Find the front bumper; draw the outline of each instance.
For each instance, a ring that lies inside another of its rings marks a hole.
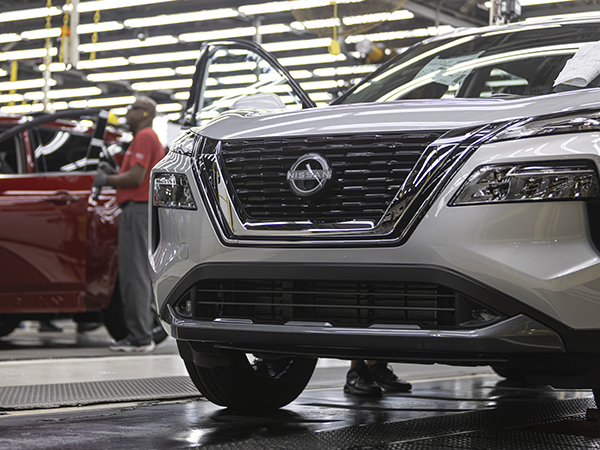
[[[564,354],[565,350],[558,334],[524,315],[519,315],[480,329],[468,330],[424,330],[413,328],[375,326],[364,329],[331,327],[326,324],[306,323],[290,323],[283,325],[263,325],[237,319],[221,319],[210,322],[202,322],[179,317],[169,305],[162,313],[162,320],[171,327],[172,334],[177,340],[201,342],[205,344],[215,343],[217,347],[241,350],[248,352],[263,352],[352,359],[384,359],[390,361],[448,363],[469,365],[503,363],[516,356]]]

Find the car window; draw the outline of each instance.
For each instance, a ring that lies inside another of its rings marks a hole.
[[[211,119],[234,107],[236,103],[243,99],[247,99],[251,102],[254,95],[259,94],[271,94],[278,97],[284,109],[302,109],[302,101],[293,91],[286,78],[268,62],[256,53],[248,49],[240,48],[229,48],[222,46],[213,51],[208,64],[208,69],[204,86],[204,90],[198,93],[202,98],[198,100],[198,107],[196,121],[199,124]]]
[[[22,172],[21,162],[19,157],[20,153],[20,143],[17,137],[13,137],[5,140],[0,144],[0,174],[13,174]]]
[[[97,166],[99,155],[90,155],[89,159],[87,153],[90,146],[91,136],[86,134],[80,134],[62,129],[41,126],[31,130],[34,144],[34,152],[36,172],[67,172],[95,170]]]
[[[334,103],[384,102],[405,99],[476,98],[516,96],[531,96],[547,94],[565,89],[562,85],[555,86],[555,81],[569,59],[584,45],[600,41],[600,30],[582,25],[567,26],[527,27],[510,31],[483,31],[478,34],[442,38],[417,45],[384,66]],[[596,78],[585,87],[599,87],[600,78]]]

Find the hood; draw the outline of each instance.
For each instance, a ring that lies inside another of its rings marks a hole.
[[[449,130],[548,114],[575,111],[584,109],[600,110],[600,88],[593,88],[533,97],[502,99],[461,99],[405,100],[394,102],[332,106],[287,112],[245,111],[234,111],[224,114],[204,126],[193,129],[197,133],[210,138],[226,140],[270,137],[332,135],[364,133],[380,133],[427,130]]]

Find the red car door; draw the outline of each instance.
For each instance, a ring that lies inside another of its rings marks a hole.
[[[91,133],[77,123],[57,120],[32,126],[14,137],[17,166],[15,173],[0,174],[0,257],[4,267],[0,272],[0,314],[21,313],[75,313],[106,305],[110,297],[116,266],[116,222],[119,212],[114,200],[114,190],[107,190],[97,199],[92,199],[91,190],[99,155],[94,158],[89,155]]]

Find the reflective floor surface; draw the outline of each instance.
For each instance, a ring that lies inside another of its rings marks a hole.
[[[120,356],[106,350],[110,339],[103,328],[84,334],[77,334],[72,323],[64,321],[62,332],[39,333],[34,322],[0,340],[0,449],[186,449],[190,448],[223,449],[374,449],[600,449],[600,422],[595,421],[597,411],[590,391],[555,390],[547,386],[514,385],[498,376],[488,367],[473,368],[393,364],[395,372],[413,383],[413,391],[407,394],[386,394],[380,399],[361,399],[344,394],[342,388],[348,362],[322,359],[307,389],[294,403],[276,412],[244,414],[218,407],[204,400],[189,381],[172,340],[168,340],[152,355]]]

